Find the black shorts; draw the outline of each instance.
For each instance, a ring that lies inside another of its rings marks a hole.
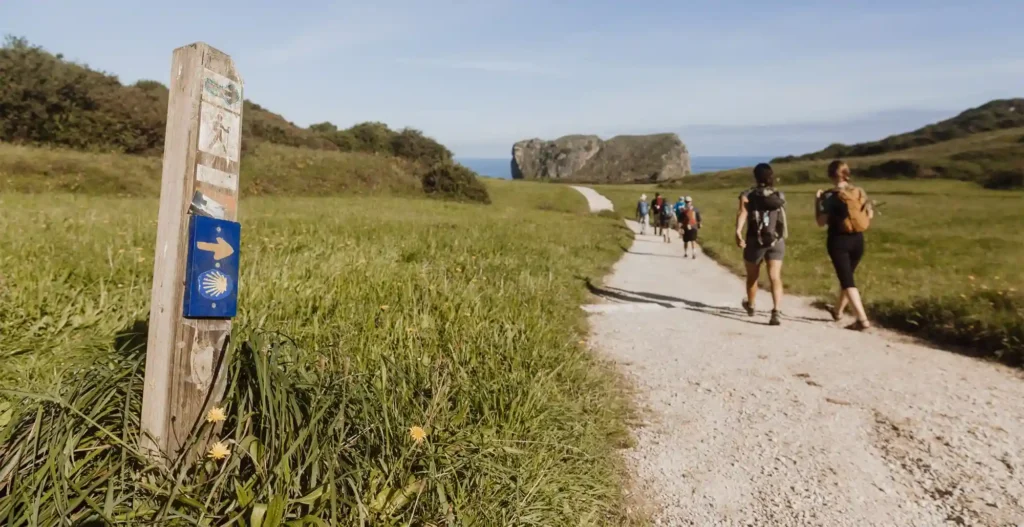
[[[668,217],[661,217],[660,220],[660,227],[664,228],[668,228],[670,225],[670,218]]]
[[[683,240],[686,242],[696,242],[698,235],[698,229],[693,229],[687,230],[683,229]]]

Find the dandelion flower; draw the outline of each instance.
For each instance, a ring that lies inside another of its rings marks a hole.
[[[227,458],[230,454],[230,448],[223,442],[218,441],[213,444],[208,453],[208,458],[215,460],[222,460]]]
[[[226,415],[224,408],[212,407],[208,412],[206,416],[206,421],[209,423],[213,423],[225,421]]]
[[[409,431],[410,436],[416,444],[422,443],[425,439],[427,435],[425,430],[419,426],[412,426]]]

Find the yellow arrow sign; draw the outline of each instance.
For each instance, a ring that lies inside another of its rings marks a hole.
[[[212,252],[215,260],[220,260],[233,254],[234,250],[232,246],[222,238],[218,237],[216,239],[216,243],[204,242],[200,241],[196,243],[196,247],[200,250]]]

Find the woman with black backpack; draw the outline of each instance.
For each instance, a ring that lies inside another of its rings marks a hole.
[[[827,226],[827,250],[840,284],[840,289],[837,304],[831,311],[833,319],[838,322],[841,318],[847,306],[852,305],[858,319],[849,329],[864,330],[870,326],[859,291],[855,284],[854,273],[864,254],[865,248],[864,233],[867,229],[874,215],[874,211],[863,190],[850,184],[850,170],[847,164],[841,160],[834,160],[828,167],[828,175],[835,187],[826,191],[818,190],[816,194],[815,207],[816,220],[819,227]]]
[[[750,317],[755,314],[755,299],[758,289],[758,281],[762,262],[766,263],[771,284],[773,307],[769,325],[780,325],[781,305],[783,294],[783,286],[781,272],[785,249],[785,239],[788,234],[785,212],[785,196],[774,188],[775,178],[771,166],[766,163],[760,163],[753,170],[756,186],[742,192],[739,196],[739,205],[736,222],[736,243],[742,249],[746,270],[746,298],[741,302]]]

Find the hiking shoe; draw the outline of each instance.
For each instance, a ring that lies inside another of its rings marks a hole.
[[[696,259],[696,253],[693,253],[692,258],[692,259]]]
[[[856,331],[863,331],[870,328],[871,324],[867,321],[858,320],[845,328]]]
[[[755,310],[754,306],[747,300],[745,298],[742,302],[742,307],[746,310],[747,314],[751,317],[755,315]]]
[[[771,310],[771,317],[769,321],[769,325],[773,326],[777,326],[781,325],[781,321],[780,317],[781,313],[777,310]]]
[[[832,318],[835,322],[839,322],[841,319],[842,315],[838,312],[837,308],[833,306],[829,308],[829,312]]]

